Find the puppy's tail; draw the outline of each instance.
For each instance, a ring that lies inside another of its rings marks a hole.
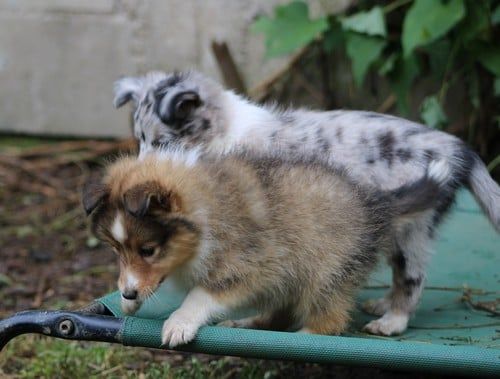
[[[446,159],[438,159],[430,162],[426,173],[421,179],[393,190],[389,193],[393,208],[397,215],[402,216],[411,214],[434,208],[438,205],[442,191],[449,183],[452,177],[452,170]]]
[[[477,154],[471,152],[473,163],[468,179],[468,185],[475,198],[494,227],[500,234],[500,187],[491,177],[486,167]]]

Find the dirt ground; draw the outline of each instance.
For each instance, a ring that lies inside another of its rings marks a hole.
[[[109,292],[116,289],[117,268],[115,257],[106,246],[99,244],[88,232],[86,218],[80,203],[81,185],[92,176],[98,175],[101,165],[119,154],[134,151],[135,145],[134,141],[90,141],[86,140],[56,141],[41,141],[22,138],[6,138],[0,136],[3,140],[0,146],[0,319],[15,312],[28,309],[76,309]],[[249,364],[272,367],[272,374],[265,377],[354,378],[417,378],[430,376],[416,374],[387,372],[376,369],[348,368],[320,365],[268,362],[231,358],[231,368]],[[164,352],[150,349],[147,353],[150,359],[170,362],[178,366],[188,364],[192,359],[192,354]],[[15,377],[18,369],[5,363],[5,367],[0,372]],[[202,362],[213,362],[223,358],[195,355]],[[237,369],[233,375],[229,370],[225,377],[240,377]],[[23,350],[30,361],[37,352],[27,353]]]

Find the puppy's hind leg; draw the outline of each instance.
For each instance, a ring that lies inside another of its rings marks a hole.
[[[375,299],[370,299],[364,302],[361,306],[363,310],[367,313],[371,315],[378,316],[383,316],[390,308],[391,306],[392,288],[384,297]]]
[[[343,332],[347,329],[350,319],[350,312],[354,305],[350,295],[345,297],[341,296],[335,296],[329,304],[313,311],[306,317],[302,327],[298,332],[301,333],[316,334],[333,335],[337,335]]]
[[[363,329],[369,333],[383,335],[392,335],[399,334],[405,331],[411,314],[415,311],[421,296],[425,278],[425,271],[430,251],[430,245],[431,239],[429,231],[431,222],[432,213],[427,213],[413,223],[407,226],[407,228],[397,235],[397,244],[398,248],[392,257],[391,262],[393,274],[393,285],[391,290],[386,298],[390,304],[384,313],[382,317],[367,324]]]
[[[269,329],[270,323],[270,315],[258,315],[256,316],[233,320],[226,320],[219,323],[216,325],[221,326],[234,328],[255,329]]]
[[[256,329],[269,330],[282,331],[286,330],[293,325],[294,316],[290,308],[284,308],[279,310],[237,320],[227,320],[221,322],[217,325],[221,326],[237,328]]]

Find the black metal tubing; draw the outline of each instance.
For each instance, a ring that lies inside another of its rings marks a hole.
[[[22,334],[31,333],[36,333],[59,338],[74,340],[101,341],[107,342],[122,343],[122,337],[121,333],[124,320],[120,318],[107,315],[99,314],[92,309],[92,313],[84,312],[56,311],[26,311],[17,313],[10,317],[0,321],[0,352],[11,339]]]

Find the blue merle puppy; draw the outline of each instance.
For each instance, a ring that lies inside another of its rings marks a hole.
[[[142,77],[126,77],[116,82],[114,103],[117,108],[132,100],[134,107],[134,133],[140,144],[140,157],[172,144],[202,149],[208,153],[224,154],[241,148],[272,151],[277,149],[291,156],[311,156],[333,166],[346,168],[355,181],[378,190],[392,190],[416,181],[424,175],[431,161],[444,159],[452,173],[444,186],[440,187],[439,199],[436,206],[407,218],[394,232],[396,249],[386,252],[393,271],[393,285],[386,297],[364,303],[364,310],[381,317],[367,324],[364,329],[372,334],[389,335],[402,333],[407,327],[408,321],[418,302],[424,285],[425,271],[436,229],[454,201],[456,191],[464,186],[470,189],[495,228],[500,232],[500,186],[491,178],[481,159],[456,137],[401,118],[372,112],[339,110],[326,112],[297,109],[281,110],[273,106],[258,105],[224,88],[218,83],[198,72],[190,71],[179,73],[152,72]]]

